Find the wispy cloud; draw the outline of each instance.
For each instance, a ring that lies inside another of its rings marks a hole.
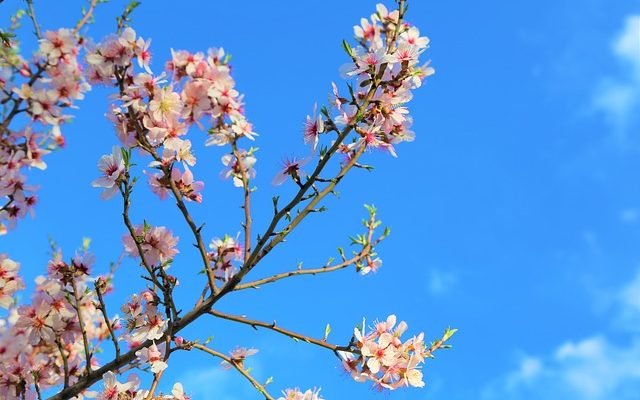
[[[619,306],[619,311],[617,317],[618,326],[624,329],[634,331],[640,335],[640,271],[639,269],[634,280],[620,290],[617,294],[617,299]]]
[[[620,212],[620,221],[626,224],[634,224],[640,221],[640,210],[636,208],[626,208]]]
[[[484,399],[507,399],[517,400],[540,399],[585,400],[636,400],[640,389],[640,341],[637,337],[629,345],[618,345],[603,336],[597,335],[576,342],[568,341],[558,347],[549,355],[541,357],[526,356],[522,358],[517,369],[488,386],[483,394]]]
[[[603,78],[597,85],[592,101],[595,109],[603,113],[606,119],[614,128],[619,140],[623,141],[627,139],[628,130],[638,122],[638,111],[640,111],[640,15],[629,15],[624,22],[624,27],[611,44],[611,51],[620,64],[621,72],[618,76]]]
[[[615,334],[597,333],[579,340],[567,340],[548,353],[541,355],[520,355],[517,367],[487,385],[483,393],[483,399],[488,400],[508,398],[512,400],[547,399],[580,400],[636,400],[640,391],[640,326],[640,268],[632,280],[618,289],[613,297],[614,303],[612,310],[612,326],[623,329]]]
[[[428,271],[427,284],[427,292],[433,296],[439,296],[451,291],[457,284],[458,280],[457,274],[450,270],[446,271],[442,269],[433,268]]]

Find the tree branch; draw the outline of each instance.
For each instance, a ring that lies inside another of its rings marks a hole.
[[[221,358],[232,366],[246,378],[258,391],[264,395],[266,400],[275,400],[275,398],[269,394],[265,387],[249,374],[250,373],[246,370],[239,364],[229,357],[206,346],[196,343],[191,343],[190,346],[197,349],[209,354],[215,357]]]
[[[328,343],[324,340],[320,340],[292,331],[277,326],[275,321],[270,323],[246,318],[242,316],[228,314],[212,309],[208,313],[214,316],[252,326],[255,330],[258,327],[266,328],[287,336],[331,350],[334,352],[341,351],[356,352],[349,346],[341,346]]]

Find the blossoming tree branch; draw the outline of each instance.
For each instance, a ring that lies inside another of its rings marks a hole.
[[[362,232],[350,238],[355,249],[351,254],[340,249],[338,258],[316,268],[300,268],[260,277],[260,263],[311,214],[324,210],[322,203],[352,170],[371,168],[361,162],[370,150],[379,149],[395,157],[395,147],[414,138],[407,104],[433,68],[418,61],[430,41],[405,20],[406,1],[400,0],[392,11],[380,3],[373,14],[354,27],[355,42],[342,42],[348,61],[341,69],[345,84],[332,84],[328,102],[306,118],[301,138],[310,148],[313,157],[289,159],[273,181],[274,185],[293,185],[295,194],[291,198],[273,197],[273,214],[267,227],[254,226],[252,208],[257,149],[252,145],[258,136],[244,112],[243,97],[236,89],[227,53],[214,47],[205,52],[173,51],[162,73],[152,73],[151,41],[139,36],[130,25],[130,15],[140,3],[132,1],[117,20],[116,33],[95,44],[81,33],[94,16],[99,0],[91,0],[75,27],[44,31],[39,25],[33,1],[26,0],[26,8],[12,17],[10,26],[0,32],[2,46],[0,52],[0,230],[6,235],[37,205],[37,188],[27,183],[31,168],[45,169],[47,154],[64,146],[63,128],[71,117],[69,113],[93,85],[103,85],[113,90],[108,116],[115,130],[118,144],[98,160],[98,175],[92,183],[103,199],[120,202],[124,252],[139,262],[144,289],[119,306],[121,317],[114,314],[115,305],[107,302],[115,269],[95,275],[88,240],[73,257],[66,257],[55,245],[45,275],[37,278],[35,290],[28,301],[18,303],[15,293],[25,288],[18,263],[7,254],[0,254],[0,307],[7,310],[0,326],[0,397],[4,399],[178,399],[189,399],[189,390],[176,381],[170,393],[161,393],[157,387],[176,352],[203,352],[244,376],[264,399],[321,399],[319,389],[278,389],[274,396],[272,379],[260,383],[243,362],[258,351],[250,348],[218,349],[208,340],[180,335],[185,327],[214,317],[287,336],[333,354],[356,382],[368,382],[381,391],[424,386],[422,366],[438,349],[446,348],[455,329],[448,329],[434,342],[425,342],[424,334],[406,335],[407,325],[392,315],[371,324],[357,323],[351,337],[329,340],[329,324],[323,337],[314,337],[271,322],[228,313],[216,307],[219,300],[236,292],[306,275],[326,274],[351,267],[364,276],[382,266],[375,249],[390,231],[382,228],[374,207],[367,206]],[[192,151],[192,140],[223,148],[221,175],[239,190],[244,215],[239,236],[212,237],[189,211],[203,203],[203,177],[196,177],[190,169],[198,162]],[[131,218],[129,210],[144,182],[161,201],[173,201],[192,237],[179,239],[170,228]],[[184,310],[177,305],[173,294],[180,290],[178,274],[202,274],[202,287],[194,289],[193,308]],[[14,31],[28,18],[40,45],[32,57],[22,55]],[[169,269],[184,242],[194,244],[200,265]],[[145,385],[139,374],[150,374]]]

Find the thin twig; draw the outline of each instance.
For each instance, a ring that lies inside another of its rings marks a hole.
[[[85,365],[87,376],[91,373],[91,354],[89,348],[89,342],[84,324],[83,318],[81,310],[80,298],[75,281],[72,276],[71,284],[75,301],[75,305],[73,305],[75,309],[77,314],[79,327],[82,335],[83,340],[83,344],[86,361],[86,365]]]
[[[275,321],[270,323],[246,318],[242,316],[227,314],[213,309],[208,312],[214,316],[232,321],[241,323],[252,326],[255,329],[261,327],[272,330],[281,334],[309,343],[317,345],[321,347],[329,349],[335,352],[340,351],[344,351],[355,352],[350,346],[342,346],[328,343],[324,340],[320,340],[289,330],[277,326]]]
[[[106,305],[104,301],[102,291],[99,284],[99,279],[94,282],[94,285],[99,302],[98,308],[102,313],[115,349],[116,359],[120,358],[120,349],[117,336],[114,330],[110,320],[106,309]]]
[[[56,335],[55,340],[55,342],[57,346],[61,356],[63,364],[64,382],[64,389],[68,388],[69,386],[69,376],[68,361],[67,356],[64,352],[64,348],[61,341],[59,336]]]
[[[312,275],[331,272],[343,269],[360,261],[366,258],[372,248],[367,245],[362,251],[352,258],[332,266],[326,265],[322,267],[310,269],[298,269],[276,274],[268,277],[237,285],[234,290],[237,291],[252,288],[258,288],[259,286],[293,276]]]
[[[243,207],[245,216],[244,230],[245,242],[245,247],[244,262],[246,263],[250,255],[251,249],[251,231],[252,221],[250,207],[250,197],[251,191],[249,185],[249,181],[247,171],[244,164],[240,158],[240,154],[237,147],[237,137],[231,142],[233,153],[237,160],[240,171],[244,194],[244,203]]]
[[[37,21],[34,7],[33,6],[33,0],[26,0],[27,6],[27,14],[30,18],[33,24],[36,37],[39,39],[42,39],[42,35],[41,32],[40,27]]]
[[[84,14],[82,19],[78,22],[74,28],[73,33],[77,34],[82,27],[89,21],[91,17],[98,0],[91,0],[90,5],[86,12]]]
[[[241,373],[262,395],[264,395],[266,400],[275,400],[274,397],[269,394],[265,387],[249,374],[250,373],[246,370],[238,363],[231,358],[204,345],[193,343],[190,345],[194,348],[198,349],[211,355],[222,359],[228,363]]]

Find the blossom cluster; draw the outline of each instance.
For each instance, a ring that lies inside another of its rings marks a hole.
[[[297,388],[293,389],[287,389],[281,393],[284,395],[277,400],[324,400],[319,396],[320,389],[316,389],[312,390],[310,389],[304,392]]]
[[[207,254],[213,265],[213,267],[216,277],[224,281],[228,281],[235,273],[237,269],[236,265],[243,260],[243,247],[238,240],[239,235],[234,238],[226,234],[223,238],[213,238],[208,247],[212,250]]]
[[[372,381],[377,388],[393,390],[405,386],[424,387],[423,376],[420,366],[429,354],[424,342],[424,334],[422,333],[402,342],[401,337],[407,329],[407,324],[403,321],[396,326],[396,315],[391,315],[385,321],[377,322],[368,333],[356,327],[354,331],[355,344],[360,353],[341,352],[344,368],[358,382]]]
[[[375,13],[368,19],[363,18],[360,25],[354,27],[355,38],[358,44],[355,48],[344,42],[345,49],[352,60],[340,68],[344,77],[355,81],[349,88],[349,93],[347,97],[341,95],[336,84],[332,84],[332,92],[329,96],[330,108],[323,107],[320,114],[315,106],[313,114],[307,116],[303,129],[303,140],[315,150],[319,144],[321,137],[335,131],[338,137],[352,129],[355,133],[352,138],[341,143],[338,151],[345,155],[344,164],[348,164],[360,148],[384,150],[396,157],[395,144],[414,141],[415,134],[411,129],[413,120],[406,105],[413,97],[412,90],[420,87],[427,76],[434,74],[434,69],[427,63],[419,66],[419,56],[428,48],[429,38],[420,35],[419,28],[400,21],[399,10],[389,12],[384,5],[378,3]],[[285,176],[289,176],[295,181],[306,175],[301,169],[304,163],[288,160],[274,182],[280,184]]]
[[[196,158],[193,153],[191,140],[185,137],[194,124],[204,129],[203,122],[206,118],[209,122],[207,145],[233,145],[233,150],[223,156],[222,161],[226,168],[221,175],[234,179],[235,186],[241,186],[241,175],[245,173],[248,180],[256,174],[253,168],[255,161],[254,150],[235,149],[236,142],[243,137],[253,140],[256,134],[244,115],[242,95],[235,89],[228,58],[223,49],[211,49],[206,53],[192,53],[184,50],[172,51],[170,60],[166,65],[165,71],[158,75],[152,74],[150,66],[151,54],[149,49],[150,41],[137,36],[133,29],[127,27],[120,35],[107,38],[87,54],[89,82],[96,84],[103,84],[117,87],[119,93],[108,114],[122,145],[127,148],[139,148],[154,159],[148,165],[158,171],[146,173],[151,190],[163,200],[169,193],[178,194],[188,201],[201,202],[204,182],[195,180],[190,168],[196,164]],[[114,176],[114,165],[118,156],[114,153],[98,165],[103,175],[94,185],[106,188],[106,197],[110,197],[122,178],[120,174]],[[136,65],[144,71],[136,73]]]
[[[122,399],[133,400],[146,400],[149,396],[149,391],[144,389],[140,389],[140,380],[136,374],[130,374],[126,382],[123,383],[119,381],[114,373],[109,371],[103,375],[102,380],[103,384],[103,388],[99,393],[92,392],[90,397],[94,397],[98,400],[118,400]],[[172,390],[171,395],[155,397],[153,399],[172,400],[190,400],[191,398],[186,394],[181,383],[174,383]]]
[[[180,251],[176,248],[179,238],[173,236],[171,231],[163,226],[151,226],[147,224],[142,224],[134,227],[135,238],[128,234],[123,235],[123,239],[125,250],[131,257],[140,257],[139,249],[141,249],[143,260],[150,266],[164,266],[173,259],[174,256]]]
[[[56,251],[49,262],[47,275],[36,278],[35,292],[29,304],[16,306],[5,298],[3,304],[10,306],[8,316],[0,324],[0,398],[9,399],[36,398],[32,387],[37,384],[42,390],[60,385],[64,382],[75,383],[86,368],[87,358],[83,346],[83,335],[97,347],[109,334],[104,316],[97,306],[98,302],[95,291],[89,289],[90,271],[94,258],[90,253],[83,251],[77,253],[68,264],[64,261],[61,252]],[[22,288],[22,283],[16,275],[19,265],[2,255],[0,265],[0,274],[6,282],[21,282],[3,286],[3,295],[8,295],[5,291],[6,287]],[[96,357],[91,357],[89,368],[98,366]],[[115,329],[119,328],[117,318],[109,322]]]
[[[0,308],[7,309],[14,304],[13,296],[15,292],[24,288],[24,283],[18,274],[19,267],[20,267],[18,263],[8,258],[6,254],[0,254]]]
[[[158,309],[158,299],[155,293],[147,289],[139,295],[133,294],[130,300],[121,307],[123,314],[124,327],[129,333],[125,338],[130,344],[133,347],[142,343],[148,340],[156,340],[161,339],[168,325],[167,321]],[[149,358],[148,351],[137,356]],[[152,352],[157,351],[157,348],[151,350]]]
[[[25,59],[12,47],[4,49],[0,62],[0,104],[6,105],[0,124],[0,234],[6,233],[7,229],[15,226],[16,222],[32,211],[37,201],[36,191],[37,187],[27,184],[25,170],[33,168],[45,169],[44,156],[65,143],[60,127],[71,118],[63,110],[73,107],[77,100],[81,100],[90,87],[85,79],[79,59],[83,39],[73,31],[64,28],[56,31],[47,31],[39,43],[39,48],[30,62]],[[18,118],[24,114],[27,118]]]

